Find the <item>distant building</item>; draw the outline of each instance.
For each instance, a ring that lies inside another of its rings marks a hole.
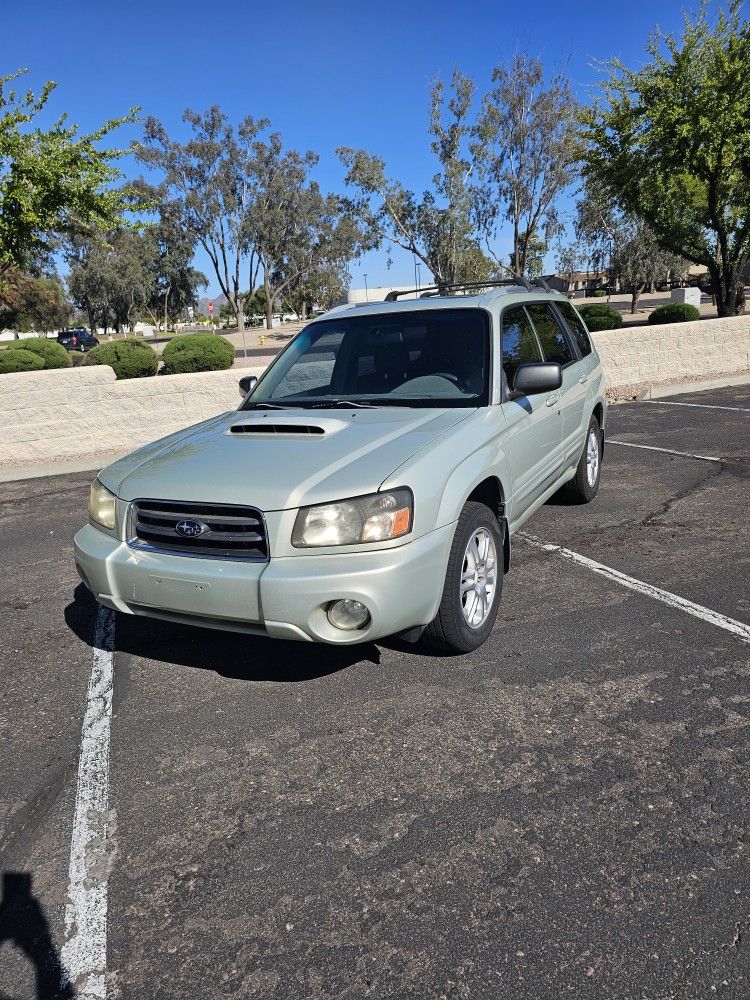
[[[580,271],[563,274],[544,275],[544,279],[552,289],[571,295],[584,296],[591,293],[598,288],[606,286],[608,281],[608,273],[604,271]]]
[[[349,289],[346,296],[346,304],[354,304],[370,302],[380,302],[385,300],[387,294],[392,291],[410,291],[412,294],[400,296],[400,300],[411,299],[417,299],[419,288],[427,287],[405,284],[394,286],[379,286],[364,288]]]

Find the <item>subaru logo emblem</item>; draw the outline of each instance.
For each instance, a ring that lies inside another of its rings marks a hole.
[[[207,525],[201,521],[192,519],[183,519],[176,523],[176,531],[180,536],[192,538],[200,536],[209,530]]]

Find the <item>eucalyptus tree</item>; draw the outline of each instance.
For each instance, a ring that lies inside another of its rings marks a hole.
[[[557,207],[558,199],[577,177],[580,146],[576,133],[576,104],[568,79],[562,75],[555,75],[547,83],[541,61],[518,52],[510,64],[496,66],[492,74],[493,87],[483,98],[482,109],[477,120],[473,147],[477,170],[474,198],[475,225],[489,253],[498,259],[495,249],[500,231],[507,222],[512,228],[511,270],[518,276],[528,273],[533,256],[560,230]],[[534,269],[541,270],[539,262],[535,259]]]
[[[231,306],[239,330],[244,330],[244,304],[242,291],[249,275],[252,290],[257,266],[254,244],[250,238],[250,225],[253,145],[268,127],[267,120],[246,116],[236,128],[215,104],[202,114],[187,109],[181,118],[190,127],[191,135],[184,143],[170,138],[164,126],[154,117],[147,118],[143,142],[137,144],[137,155],[143,163],[163,172],[163,185],[169,197],[180,201],[183,221],[188,232],[207,254],[222,292]]]
[[[452,94],[447,98],[442,81],[434,81],[431,89],[429,131],[432,152],[437,160],[437,169],[432,179],[432,187],[420,195],[387,175],[385,161],[379,156],[362,149],[340,147],[337,152],[346,169],[345,183],[354,193],[344,202],[350,214],[360,220],[372,246],[398,246],[412,254],[426,266],[440,286],[463,280],[463,265],[475,246],[472,217],[472,162],[471,145],[474,134],[472,111],[474,83],[466,76],[455,70],[452,79]]]

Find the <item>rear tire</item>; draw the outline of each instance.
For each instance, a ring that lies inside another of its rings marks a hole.
[[[493,628],[497,614],[503,584],[503,538],[501,526],[491,510],[482,503],[467,502],[459,516],[449,556],[443,592],[437,615],[425,630],[424,641],[432,647],[446,653],[466,653],[478,648],[485,642]]]
[[[582,504],[591,502],[597,494],[601,475],[602,453],[602,432],[597,418],[592,415],[587,431],[583,451],[576,470],[576,475],[564,488],[565,496],[574,502]]]

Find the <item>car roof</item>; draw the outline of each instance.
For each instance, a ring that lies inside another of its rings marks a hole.
[[[334,307],[316,319],[342,318],[351,314],[364,315],[400,314],[428,310],[440,310],[460,308],[481,308],[490,310],[494,307],[502,307],[516,303],[535,301],[569,301],[566,295],[555,291],[538,288],[527,289],[517,285],[489,289],[483,292],[472,294],[456,294],[430,295],[424,298],[390,301],[379,301],[368,303],[349,303]]]

